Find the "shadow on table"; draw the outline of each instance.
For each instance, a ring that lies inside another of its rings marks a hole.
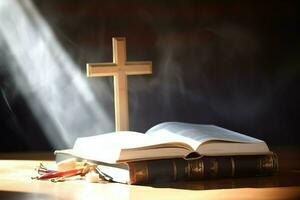
[[[37,200],[52,200],[56,199],[56,198],[50,195],[45,194],[33,193],[20,192],[6,191],[0,191],[0,199],[3,200]]]
[[[164,188],[170,188],[185,189],[196,190],[219,189],[242,188],[255,188],[278,187],[283,187],[300,186],[300,148],[292,146],[288,146],[284,147],[272,147],[272,150],[278,154],[279,162],[279,170],[277,174],[273,176],[265,177],[247,177],[239,178],[217,179],[213,179],[194,182],[188,182],[161,184],[152,184],[151,187]]]
[[[219,179],[214,179],[199,181],[180,182],[168,183],[160,183],[152,184],[151,187],[162,188],[172,188],[181,189],[198,190],[219,189],[242,188],[256,188],[279,187],[283,187],[300,186],[300,171],[289,171],[291,172],[287,172],[281,173],[280,171],[277,175],[268,177],[247,177],[241,178]]]

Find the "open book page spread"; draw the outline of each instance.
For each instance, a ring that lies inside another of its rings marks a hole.
[[[73,149],[74,152],[77,156],[92,160],[98,160],[109,163],[114,163],[120,159],[133,159],[136,157],[142,157],[150,153],[145,149],[152,149],[151,154],[156,154],[156,157],[167,150],[169,155],[175,154],[174,147],[184,147],[190,151],[192,150],[190,146],[182,142],[182,140],[188,142],[194,143],[196,142],[188,138],[185,138],[179,135],[175,135],[171,133],[163,136],[158,137],[158,135],[152,137],[148,135],[142,133],[127,131],[122,131],[118,132],[114,132],[100,135],[78,138],[75,143]],[[159,148],[162,143],[164,148],[159,151]],[[124,154],[124,150],[128,152],[128,154]],[[136,151],[140,151],[137,155]]]
[[[203,125],[174,122],[166,122],[155,126],[147,131],[146,134],[129,131],[114,132],[100,135],[80,138],[77,139],[72,150],[80,157],[84,157],[91,160],[97,160],[109,163],[113,163],[124,160],[137,159],[171,157],[183,157],[196,150],[200,155],[229,155],[266,153],[270,151],[264,141],[232,131],[212,125]]]
[[[187,137],[163,130],[162,131],[161,129],[160,134],[144,134],[143,133],[144,137],[140,142],[140,143],[136,145],[136,148],[142,149],[165,147],[163,148],[179,147],[187,149],[191,151],[192,150],[196,150],[199,145],[199,142],[191,138]]]
[[[215,140],[246,143],[261,143],[264,141],[245,135],[232,131],[219,127],[212,125],[206,125],[194,124],[175,122],[166,122],[157,125],[147,131],[146,134],[150,135],[156,134],[161,135],[171,133],[192,139],[201,143],[208,141]]]
[[[92,160],[101,160],[110,163],[115,162],[119,157],[121,149],[126,148],[133,148],[139,145],[140,141],[144,141],[144,134],[136,132],[126,131],[120,132],[115,132],[99,135],[87,137],[78,138],[75,143],[73,148],[74,152],[79,154],[82,156]]]
[[[78,149],[82,150],[82,148],[86,148],[86,144],[89,144],[89,146],[101,146],[101,148],[128,149],[143,148],[159,146],[164,145],[164,147],[171,147],[178,146],[185,147],[191,150],[191,146],[197,148],[199,143],[194,140],[190,138],[175,134],[170,132],[165,132],[167,133],[161,135],[159,134],[147,135],[142,133],[127,131],[118,131],[120,132],[115,132],[99,135],[87,137],[78,138],[75,143],[74,149]]]
[[[166,122],[157,125],[147,131],[145,135],[168,135],[171,133],[184,137],[189,138],[195,142],[198,142],[198,147],[196,148],[190,143],[189,143],[193,148],[196,151],[201,155],[207,155],[211,156],[222,155],[236,155],[259,154],[266,154],[270,152],[265,142],[261,140],[245,135],[232,131],[219,127],[212,125],[208,125],[192,124],[176,122]]]

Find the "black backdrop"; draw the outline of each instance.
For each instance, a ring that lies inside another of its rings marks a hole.
[[[33,2],[52,29],[59,41],[78,65],[81,72],[85,74],[85,63],[90,62],[111,61],[111,36],[123,36],[127,38],[127,50],[128,60],[153,60],[153,73],[152,77],[139,78],[129,77],[129,94],[130,124],[131,130],[144,131],[161,121],[182,121],[186,122],[215,124],[266,140],[269,144],[298,144],[300,137],[298,133],[299,111],[299,71],[300,67],[299,24],[295,1],[218,1],[101,1],[37,0]],[[1,151],[49,150],[53,148],[43,133],[43,129],[27,104],[10,75],[4,71],[10,61],[3,58],[0,62],[1,93],[0,100],[0,130],[1,134],[0,147]],[[109,116],[113,120],[113,102],[109,101],[107,105]],[[94,91],[97,94],[97,79],[89,79],[89,84],[93,85]],[[112,80],[107,77],[105,84],[112,90]]]

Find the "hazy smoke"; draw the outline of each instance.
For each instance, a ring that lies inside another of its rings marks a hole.
[[[145,76],[129,76],[129,104],[131,130],[142,131],[161,121],[182,121],[234,126],[244,125],[250,129],[265,127],[263,120],[275,116],[279,120],[277,111],[272,107],[275,97],[278,105],[285,98],[280,96],[290,83],[289,78],[297,79],[289,74],[284,77],[286,66],[282,67],[277,72],[265,70],[263,65],[277,64],[276,61],[268,62],[273,59],[271,53],[267,59],[262,58],[272,47],[264,47],[263,41],[271,31],[256,32],[260,28],[247,19],[236,19],[241,14],[231,14],[227,5],[214,7],[219,3],[200,6],[194,9],[192,3],[183,3],[182,9],[178,2],[172,8],[166,3],[153,3],[149,10],[146,6],[136,7],[132,4],[127,6],[135,8],[126,14],[112,14],[106,11],[101,14],[101,9],[119,9],[123,4],[107,1],[99,3],[95,0],[92,6],[81,2],[67,19],[62,18],[64,14],[61,10],[57,22],[55,9],[48,12],[46,3],[40,3],[42,9],[54,23],[53,27],[67,24],[71,27],[63,27],[67,34],[63,35],[63,39],[69,40],[68,35],[76,32],[76,37],[70,36],[81,49],[70,49],[83,57],[97,57],[97,61],[104,61],[112,53],[107,51],[106,40],[108,35],[126,33],[118,36],[129,36],[139,41],[150,39],[154,44],[144,44],[145,55],[153,61],[153,74]],[[60,45],[50,29],[30,1],[2,0],[0,4],[0,46],[9,49],[5,59],[9,61],[8,69],[37,117],[43,126],[53,144],[57,146],[70,145],[77,136],[85,136],[114,130],[112,121],[113,83],[103,78],[89,79],[92,91],[86,82],[87,78],[78,71],[79,67],[75,65]],[[98,13],[91,15],[91,9],[103,4]],[[77,25],[73,19],[73,14],[82,27],[73,30]],[[130,25],[137,23],[144,25],[135,27]],[[134,51],[140,53],[139,44]],[[260,17],[253,17],[255,23]],[[135,23],[131,23],[131,19],[137,19]],[[144,27],[148,30],[139,32]],[[106,54],[101,55],[102,49]],[[264,113],[269,112],[270,117]],[[77,33],[81,29],[85,30]]]
[[[67,54],[60,45],[47,24],[30,1],[2,0],[0,3],[0,36],[8,48],[11,56],[6,58],[9,62],[8,70],[12,75],[20,90],[26,99],[34,114],[41,124],[54,148],[62,148],[72,145],[75,138],[79,137],[113,130],[113,124],[109,118],[104,107],[96,101],[101,102],[101,97],[96,100],[87,83],[85,75],[81,74],[78,69]],[[97,87],[101,92],[103,99],[111,95],[104,84]]]

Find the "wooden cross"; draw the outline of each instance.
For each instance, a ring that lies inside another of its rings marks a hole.
[[[147,61],[143,61],[127,62],[126,51],[126,38],[116,37],[118,38],[112,38],[113,52],[113,63],[93,63],[87,64],[87,76],[91,77],[102,76],[114,76],[114,92],[115,114],[115,123],[116,131],[124,131],[128,130],[129,126],[128,113],[128,92],[127,75],[152,74],[152,62]]]

